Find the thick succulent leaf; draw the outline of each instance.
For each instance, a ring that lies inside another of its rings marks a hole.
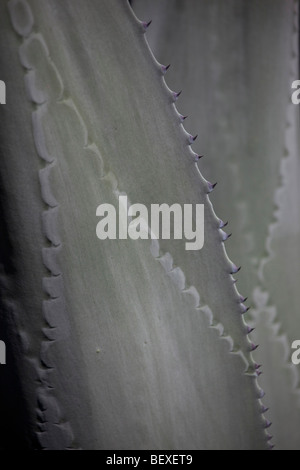
[[[254,322],[256,327],[253,333],[253,337],[260,345],[259,351],[255,352],[256,359],[263,362],[262,374],[259,378],[259,384],[266,392],[264,403],[269,410],[266,416],[272,423],[269,433],[274,436],[273,442],[277,449],[291,450],[295,450],[299,449],[299,443],[300,433],[299,429],[300,413],[299,376],[297,366],[293,365],[291,361],[291,344],[288,339],[286,334],[282,333],[281,329],[281,325],[276,318],[276,307],[268,305],[268,294],[257,289],[255,293],[256,301],[256,307],[253,311]]]
[[[258,324],[253,336],[255,340],[265,344],[257,354],[258,360],[264,363],[264,374],[260,383],[266,392],[270,391],[267,402],[272,410],[271,414],[274,425],[272,430],[277,438],[278,447],[286,449],[299,449],[300,433],[299,366],[292,364],[291,357],[293,351],[291,347],[294,340],[299,339],[300,324],[298,292],[300,275],[300,222],[299,207],[300,203],[299,182],[300,175],[299,112],[296,106],[291,102],[287,110],[285,155],[282,159],[280,171],[281,183],[275,194],[274,203],[276,207],[274,214],[275,221],[270,225],[266,248],[268,255],[262,260],[260,268],[263,290],[257,289],[254,296],[256,308],[254,312]],[[298,70],[298,41],[297,28],[295,23],[294,49],[295,53],[291,70],[295,77]]]
[[[287,122],[285,155],[281,162],[280,175],[281,184],[275,194],[274,203],[274,221],[269,230],[269,234],[266,245],[267,256],[262,260],[260,273],[264,287],[270,295],[269,302],[275,305],[277,310],[277,319],[281,325],[281,331],[286,334],[290,343],[298,337],[300,329],[299,298],[300,258],[300,215],[299,211],[300,197],[299,180],[300,176],[299,141],[299,110],[291,102],[287,114]],[[295,68],[298,68],[298,64],[295,60]]]
[[[267,447],[261,390],[257,385],[248,332],[241,315],[244,309],[230,273],[237,269],[225,254],[219,220],[214,213],[208,197],[211,186],[201,175],[173,102],[174,97],[164,82],[161,68],[152,57],[143,35],[145,28],[134,16],[126,2],[84,0],[11,0],[1,3],[1,66],[9,91],[6,107],[1,107],[1,175],[3,186],[1,197],[6,230],[3,236],[11,250],[3,258],[3,305],[11,355],[18,360],[18,374],[26,403],[29,430],[44,448],[103,448],[110,449],[153,448],[157,449],[226,448],[258,449]],[[153,203],[203,203],[205,207],[205,243],[202,251],[186,252],[184,240],[164,240],[156,244],[146,240],[98,240],[96,236],[96,207],[102,203],[116,204],[119,194],[127,194],[130,201],[142,203],[149,207]]]
[[[183,90],[180,106],[183,113],[189,113],[192,132],[199,132],[198,151],[209,155],[203,162],[204,173],[217,175],[221,187],[226,189],[226,199],[222,191],[214,193],[214,204],[220,214],[229,218],[235,241],[228,246],[229,252],[247,268],[241,276],[242,292],[250,293],[256,309],[248,314],[255,331],[252,335],[254,342],[262,346],[255,353],[256,362],[264,364],[263,375],[258,381],[267,393],[266,403],[270,405],[276,445],[281,448],[299,448],[299,402],[297,389],[299,385],[298,368],[291,364],[291,345],[299,330],[298,294],[300,257],[299,198],[299,111],[291,102],[291,84],[298,77],[299,57],[298,2],[245,2],[241,0],[229,2],[215,1],[155,1],[141,0],[133,2],[134,9],[145,18],[153,18],[153,26],[147,36],[156,55],[162,62],[175,64],[168,74],[168,83]],[[270,310],[273,314],[264,316]]]
[[[139,17],[152,18],[153,22],[147,34],[147,39],[157,59],[165,64],[172,64],[166,80],[171,88],[183,90],[179,106],[180,113],[188,115],[187,125],[193,134],[199,134],[194,149],[205,157],[201,162],[201,168],[207,177],[218,181],[219,190],[212,198],[217,213],[225,220],[229,220],[234,242],[228,243],[228,250],[232,258],[238,261],[244,268],[240,278],[240,289],[250,295],[256,282],[260,259],[265,253],[265,242],[273,215],[274,195],[279,183],[279,170],[285,143],[286,108],[290,99],[292,47],[293,32],[294,0],[255,0],[250,2],[246,0],[211,0],[133,0],[133,7]]]

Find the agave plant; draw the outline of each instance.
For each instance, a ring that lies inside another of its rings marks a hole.
[[[298,78],[298,2],[291,0],[227,0],[147,0],[92,0],[11,0],[0,2],[1,79],[6,85],[6,103],[1,109],[1,337],[6,345],[6,365],[1,367],[1,411],[6,431],[1,440],[3,448],[52,449],[246,449],[297,448],[300,430],[297,367],[290,363],[290,345],[299,328],[297,305],[299,265],[299,111],[291,102],[291,82]],[[96,232],[98,204],[116,205],[121,195],[150,209],[152,204],[204,204],[204,247],[200,250],[187,251],[183,239],[97,239]],[[245,269],[236,288],[238,266],[231,260],[242,260]],[[233,240],[224,246],[229,236],[225,230],[227,217],[233,227]],[[248,312],[247,294],[254,308]],[[275,438],[270,434],[271,419]]]

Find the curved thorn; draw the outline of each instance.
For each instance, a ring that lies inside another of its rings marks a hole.
[[[228,221],[224,223],[223,220],[219,219],[219,228],[223,228],[227,226],[228,225]]]
[[[166,65],[168,66],[162,65],[161,64],[161,69],[163,74],[167,74],[166,73],[170,67],[171,64]]]
[[[152,22],[152,20],[151,20],[147,22],[142,22],[142,25],[145,31],[147,31],[147,30],[151,24]]]
[[[246,307],[245,305],[241,304],[242,306],[242,315],[246,314],[250,309],[252,307]]]
[[[213,191],[217,184],[218,183],[211,184],[213,183],[208,182],[207,187],[208,185],[208,191],[209,193]]]
[[[198,135],[194,136],[190,134],[187,135],[188,143],[189,145],[193,144],[195,141],[197,137],[197,136]]]
[[[232,266],[232,271],[230,273],[231,275],[234,274],[238,273],[241,269],[241,265],[240,267],[238,267],[235,265]]]
[[[172,96],[174,101],[176,101],[178,99],[182,92],[182,90],[177,93],[178,92],[172,92]]]

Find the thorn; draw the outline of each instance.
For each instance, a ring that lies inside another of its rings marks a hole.
[[[188,142],[189,144],[193,144],[197,138],[197,135],[195,136],[190,135],[192,134],[188,134]]]
[[[268,420],[266,420],[266,422],[264,426],[265,429],[271,428],[270,427],[272,424],[273,423]]]
[[[202,158],[203,158],[203,155],[196,155],[195,158],[196,163],[198,161]]]
[[[273,439],[273,436],[267,433],[267,441],[269,441]]]
[[[145,33],[151,24],[152,22],[152,20],[151,20],[147,22],[142,22],[142,25],[145,31]]]
[[[163,74],[167,74],[166,73],[170,67],[171,64],[166,65],[168,66],[162,65],[161,64],[161,69]]]
[[[259,398],[261,399],[265,396],[265,392],[261,389],[259,392]]]
[[[264,406],[263,405],[261,413],[263,414],[267,412],[268,410],[269,412],[269,408],[268,408]]]
[[[262,365],[255,363],[254,367],[255,367],[256,370],[260,369],[262,366]]]
[[[253,343],[251,343],[250,351],[255,351],[259,346],[260,345],[256,345]]]
[[[247,334],[253,333],[252,332],[256,329],[249,326],[247,328]]]
[[[181,122],[185,122],[183,121],[189,116],[185,116],[180,114],[180,116],[179,117]]]
[[[257,377],[261,376],[263,373],[264,372],[258,371],[256,373]]]
[[[234,265],[232,266],[232,270],[230,274],[234,274],[238,273],[241,269],[241,267],[236,267],[238,266]]]
[[[223,228],[227,226],[228,225],[228,221],[224,223],[221,219],[220,222],[220,227],[218,228]]]
[[[232,235],[233,234],[228,234],[221,229],[219,229],[222,237],[222,242],[226,242]]]
[[[209,193],[213,191],[217,184],[218,183],[211,184],[213,183],[208,182],[207,187],[208,185],[208,191]]]
[[[250,309],[252,307],[247,307],[243,304],[241,304],[242,308],[242,315],[246,314]]]
[[[246,297],[240,296],[240,299],[241,303],[245,303],[248,299],[248,297]]]
[[[175,92],[172,92],[172,96],[174,101],[176,101],[178,99],[182,92],[182,90],[177,93]]]

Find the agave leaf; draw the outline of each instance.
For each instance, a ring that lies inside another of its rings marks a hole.
[[[254,340],[260,342],[260,350],[255,353],[256,358],[263,361],[263,366],[260,370],[259,384],[266,392],[264,403],[269,410],[266,416],[273,423],[269,433],[274,436],[273,442],[277,449],[294,450],[299,448],[299,426],[300,418],[299,407],[300,403],[299,388],[299,377],[297,366],[293,365],[291,361],[291,344],[288,339],[286,334],[281,332],[281,324],[276,317],[277,309],[272,305],[268,305],[268,294],[257,289],[255,293],[257,303],[255,308],[252,313],[256,327],[253,336]]]
[[[290,103],[287,113],[285,156],[282,160],[280,169],[281,183],[275,194],[275,202],[274,221],[269,230],[269,234],[266,245],[267,256],[261,262],[260,273],[262,281],[262,290],[257,290],[254,296],[256,305],[255,318],[260,322],[254,335],[255,341],[265,342],[265,347],[260,350],[258,360],[263,362],[266,366],[266,371],[260,383],[266,391],[277,390],[270,395],[269,402],[272,412],[272,420],[274,424],[274,434],[277,438],[278,447],[286,449],[299,449],[300,430],[299,366],[292,364],[291,358],[293,341],[299,338],[300,326],[298,300],[298,284],[300,276],[300,244],[300,225],[299,210],[300,198],[298,181],[300,177],[299,156],[299,112],[296,106]],[[296,75],[298,68],[297,54],[295,54],[292,71]],[[295,33],[294,50],[298,49],[298,37]],[[265,334],[269,331],[275,332],[275,337],[268,338]],[[269,316],[270,322],[269,326],[263,315],[270,311]]]
[[[126,1],[11,0],[1,4],[1,60],[5,80],[9,85],[8,106],[1,108],[2,204],[5,209],[6,243],[13,248],[7,258],[3,256],[3,283],[6,287],[3,304],[12,319],[6,326],[11,343],[11,352],[18,362],[18,371],[29,420],[24,424],[44,448],[126,449],[267,448],[266,421],[262,414],[262,391],[257,385],[247,328],[242,318],[243,307],[230,273],[237,270],[225,253],[220,225],[208,197],[211,186],[201,175],[173,102],[174,96],[164,83],[161,67],[153,58],[144,39],[145,25],[136,19]],[[203,203],[205,207],[205,246],[200,252],[186,252],[184,240],[165,240],[156,244],[146,240],[98,240],[96,236],[96,208],[101,202],[117,204],[117,196],[126,193],[131,201],[149,206],[153,203]],[[38,445],[32,437],[31,446]]]
[[[236,240],[228,246],[230,253],[247,267],[241,276],[242,291],[253,294],[254,311],[248,315],[256,329],[252,335],[254,342],[263,345],[255,354],[257,362],[265,365],[259,382],[267,394],[266,402],[270,405],[276,444],[282,448],[297,448],[299,444],[299,400],[295,388],[299,381],[297,367],[291,365],[291,345],[299,328],[298,301],[299,261],[299,117],[297,108],[290,103],[290,85],[298,76],[299,53],[298,48],[298,2],[245,2],[197,1],[175,2],[141,0],[132,3],[137,13],[153,20],[153,26],[147,36],[156,55],[162,62],[175,64],[168,76],[169,83],[184,90],[181,101],[183,115],[188,111],[192,132],[199,132],[197,152],[209,155],[202,164],[206,174],[220,174],[220,186],[226,189],[226,199],[221,191],[214,194],[214,204],[220,214],[228,218]],[[270,308],[274,315],[263,316]]]
[[[166,79],[171,88],[184,90],[180,99],[179,111],[188,116],[187,124],[192,133],[199,134],[194,149],[205,156],[201,162],[201,168],[208,179],[214,178],[221,189],[212,196],[216,212],[225,220],[229,220],[234,242],[227,244],[228,253],[244,267],[240,280],[240,289],[250,295],[257,282],[257,272],[260,265],[260,258],[265,255],[265,244],[270,224],[273,220],[274,195],[279,183],[279,172],[285,144],[286,109],[290,100],[291,72],[291,64],[294,59],[293,40],[294,1],[268,0],[261,1],[231,0],[224,2],[217,0],[208,1],[202,0],[135,0],[132,5],[138,16],[154,19],[147,36],[150,46],[159,62],[172,65]]]

